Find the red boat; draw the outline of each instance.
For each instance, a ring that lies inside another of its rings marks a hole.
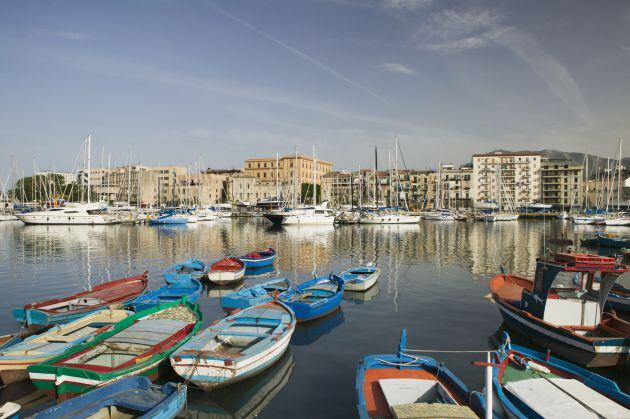
[[[208,280],[217,284],[225,284],[241,280],[245,273],[245,264],[237,258],[225,258],[212,265],[208,273]]]
[[[491,279],[489,285],[494,299],[504,320],[508,327],[530,338],[540,345],[578,364],[589,367],[628,365],[630,358],[630,323],[604,310],[606,300],[618,277],[627,271],[626,266],[618,265],[614,258],[586,254],[552,253],[550,258],[538,258],[534,280],[508,274],[497,275]]]
[[[31,326],[36,325],[47,326],[56,324],[67,323],[108,306],[126,303],[134,299],[145,291],[148,284],[148,272],[145,271],[142,275],[124,278],[104,283],[96,286],[90,290],[81,292],[67,297],[28,304],[21,308],[14,309],[12,313],[18,322]]]

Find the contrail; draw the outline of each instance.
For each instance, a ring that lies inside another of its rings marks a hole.
[[[314,65],[321,70],[346,83],[376,98],[385,104],[390,105],[382,96],[368,88],[348,78],[331,68],[325,65],[304,52],[300,51],[269,34],[261,30],[240,18],[229,13],[212,2],[208,2],[212,7],[220,13],[243,26],[269,40],[307,61]]]

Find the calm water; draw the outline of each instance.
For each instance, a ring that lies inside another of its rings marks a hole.
[[[102,282],[149,270],[151,289],[164,285],[160,272],[172,263],[193,256],[209,261],[269,246],[279,250],[275,271],[244,282],[248,286],[272,276],[286,276],[297,282],[366,262],[377,262],[382,271],[377,287],[363,294],[346,294],[340,311],[309,324],[299,325],[292,339],[290,351],[272,368],[254,379],[210,393],[190,391],[188,410],[191,417],[207,417],[207,413],[228,413],[238,417],[257,415],[264,417],[356,417],[354,388],[356,363],[366,354],[395,352],[401,328],[408,328],[410,348],[443,349],[488,349],[501,326],[501,318],[494,304],[483,298],[488,292],[487,281],[502,265],[515,273],[532,276],[535,258],[542,253],[544,237],[561,237],[577,241],[581,235],[595,228],[558,221],[521,221],[510,223],[423,222],[413,226],[363,226],[270,228],[265,219],[235,220],[228,219],[174,228],[146,226],[24,226],[18,222],[0,222],[0,284],[4,293],[0,303],[0,332],[9,333],[18,329],[10,313],[11,308],[30,302],[70,294]],[[480,355],[437,355],[473,389],[482,389],[484,370],[469,364]],[[224,315],[217,298],[227,291],[206,284],[200,303],[206,325]],[[33,392],[34,388],[27,382],[0,389],[1,401],[13,400]]]

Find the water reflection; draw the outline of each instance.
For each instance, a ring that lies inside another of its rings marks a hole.
[[[188,395],[187,411],[183,412],[179,417],[216,419],[233,418],[251,418],[257,416],[283,388],[289,380],[293,371],[295,363],[293,355],[289,349],[274,365],[260,374],[242,382],[210,392],[189,388]]]
[[[343,300],[355,304],[364,304],[375,299],[380,293],[380,286],[378,281],[371,288],[364,292],[354,291],[345,291],[343,296]]]
[[[342,309],[340,308],[331,313],[321,318],[298,324],[291,339],[290,344],[297,346],[303,346],[308,345],[316,341],[321,337],[329,333],[337,327],[343,324],[345,320]]]

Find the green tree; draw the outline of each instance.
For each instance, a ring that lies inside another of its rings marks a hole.
[[[313,198],[313,184],[307,183],[301,183],[301,197],[303,202],[312,204],[314,203]],[[321,186],[318,186],[316,195],[317,199],[317,202],[321,203]]]

